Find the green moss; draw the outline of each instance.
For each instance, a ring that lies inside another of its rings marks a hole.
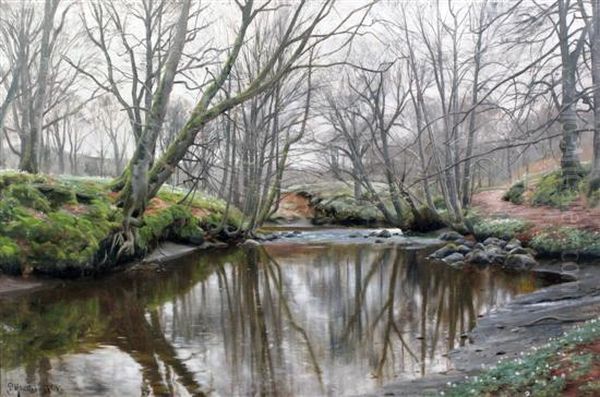
[[[113,205],[106,181],[89,180],[78,178],[63,178],[55,179],[14,172],[0,173],[0,237],[0,269],[13,273],[19,273],[23,267],[38,273],[54,275],[76,275],[95,272],[97,263],[105,259],[105,253],[111,255],[112,243],[122,229],[123,220],[122,211]],[[192,195],[185,204],[174,204],[185,198],[185,193],[174,188],[172,192],[161,192],[162,198],[174,205],[147,213],[142,220],[142,226],[134,229],[136,236],[136,254],[144,253],[161,240],[166,239],[201,245],[204,239],[204,230],[208,224],[220,225],[224,218],[226,206],[224,202],[199,195]],[[238,210],[231,206],[224,224],[239,227],[242,218]]]
[[[559,257],[566,254],[584,257],[600,257],[600,233],[567,227],[559,227],[544,230],[535,236],[530,242],[530,246],[536,250],[539,255],[550,257]]]
[[[38,184],[34,185],[36,189],[40,191],[46,197],[50,204],[54,208],[58,208],[66,204],[76,204],[77,202],[75,193],[70,187],[57,183],[51,184]]]
[[[204,233],[200,226],[200,221],[194,217],[189,208],[182,205],[175,205],[147,215],[144,218],[143,225],[137,230],[138,236],[137,243],[140,249],[147,251],[156,242],[163,239],[169,239],[183,242],[198,243],[204,238]]]
[[[523,194],[526,190],[525,182],[521,181],[518,181],[510,187],[508,191],[506,191],[502,197],[503,200],[511,202],[515,204],[522,204],[524,200]]]
[[[172,187],[165,187],[158,192],[159,198],[169,203],[176,204],[181,204],[187,206],[191,209],[198,209],[207,214],[203,216],[197,215],[203,225],[210,226],[217,226],[221,224],[225,215],[227,216],[225,223],[239,229],[242,225],[243,215],[238,209],[230,205],[228,209],[226,202],[220,199],[203,195],[199,192],[186,196],[186,191]]]
[[[480,375],[452,385],[444,391],[444,395],[453,397],[476,396],[515,396],[519,395],[544,396],[559,396],[566,387],[568,382],[576,379],[590,370],[592,358],[590,354],[578,355],[572,352],[575,347],[585,345],[600,338],[600,320],[594,319],[539,348],[514,360],[507,360],[502,362]],[[566,376],[556,376],[557,372],[564,371],[565,365],[571,367]],[[593,390],[596,385],[592,384],[588,387]]]
[[[44,195],[42,195],[38,189],[29,184],[15,184],[10,186],[3,191],[3,197],[15,199],[20,205],[39,211],[46,212],[50,211],[50,204]]]

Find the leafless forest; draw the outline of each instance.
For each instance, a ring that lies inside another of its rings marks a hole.
[[[551,157],[560,162],[566,187],[578,185],[580,160],[592,161],[591,189],[597,188],[600,175],[600,4],[597,0],[519,1],[241,1],[150,0],[130,1],[4,0],[0,2],[0,166],[29,172],[112,177],[125,214],[136,218],[164,183],[201,190],[224,199],[244,211],[252,228],[265,222],[276,208],[282,189],[292,184],[342,180],[357,196],[374,202],[390,224],[402,224],[401,201],[407,201],[411,210],[443,204],[453,218],[460,220],[475,188],[511,182],[524,175],[536,161]]]

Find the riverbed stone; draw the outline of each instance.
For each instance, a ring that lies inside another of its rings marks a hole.
[[[451,231],[443,233],[439,237],[439,239],[446,241],[454,241],[458,240],[463,239],[463,236],[459,233],[455,231]]]
[[[499,263],[503,263],[506,258],[507,255],[505,250],[504,250],[498,246],[494,245],[488,245],[485,250],[490,259],[494,262]]]
[[[456,252],[456,246],[452,244],[447,244],[447,245],[439,249],[430,255],[432,258],[441,259],[442,259]]]
[[[356,232],[354,233],[352,233],[347,237],[352,238],[358,238],[362,236],[360,233]]]
[[[509,255],[506,259],[504,266],[507,268],[515,270],[528,270],[532,268],[537,265],[537,261],[530,255],[517,254],[515,255]]]
[[[455,252],[443,258],[443,261],[449,264],[453,264],[455,263],[464,261],[465,257],[461,254],[457,252]]]
[[[486,246],[493,245],[503,248],[507,245],[507,242],[504,240],[494,237],[488,237],[488,238],[484,240],[483,244]]]
[[[516,239],[511,239],[506,245],[505,247],[504,247],[506,251],[510,251],[517,248],[521,248],[522,246],[522,244],[520,240]]]
[[[522,247],[517,247],[510,250],[509,250],[508,254],[511,255],[520,255],[518,254],[525,255],[530,255],[530,251],[529,250]]]
[[[455,269],[460,269],[464,268],[467,264],[463,261],[458,261],[456,262],[448,264],[451,265],[449,266]]]
[[[488,253],[482,250],[478,249],[477,249],[467,254],[465,259],[467,263],[469,263],[482,266],[483,265],[488,265],[492,263],[492,260],[488,254]]]
[[[463,255],[467,255],[470,251],[471,253],[471,248],[464,244],[460,245],[455,250]]]
[[[260,246],[262,244],[258,241],[253,239],[248,239],[241,243],[240,246],[245,248],[256,247]]]
[[[382,238],[388,238],[392,237],[392,235],[390,231],[386,229],[384,229],[377,233],[377,237]]]

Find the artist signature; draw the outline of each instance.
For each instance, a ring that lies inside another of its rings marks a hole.
[[[8,395],[13,395],[22,396],[28,394],[37,394],[44,393],[42,394],[52,393],[63,394],[63,390],[61,386],[57,384],[50,383],[45,385],[23,384],[9,382],[6,386],[6,391]]]

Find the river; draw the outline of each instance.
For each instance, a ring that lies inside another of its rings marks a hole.
[[[351,238],[349,229],[328,230],[306,230],[300,235],[271,242],[258,249],[235,248],[191,255],[159,268],[123,272],[92,280],[65,281],[46,289],[0,300],[0,383],[3,395],[49,395],[86,396],[191,395],[237,396],[258,395],[298,396],[337,396],[367,393],[392,380],[414,378],[449,369],[447,351],[469,342],[466,335],[479,317],[519,295],[549,284],[530,273],[508,274],[494,268],[459,270],[425,259],[436,246],[434,239],[396,236],[381,243],[362,237],[368,230],[351,230],[361,237]]]

